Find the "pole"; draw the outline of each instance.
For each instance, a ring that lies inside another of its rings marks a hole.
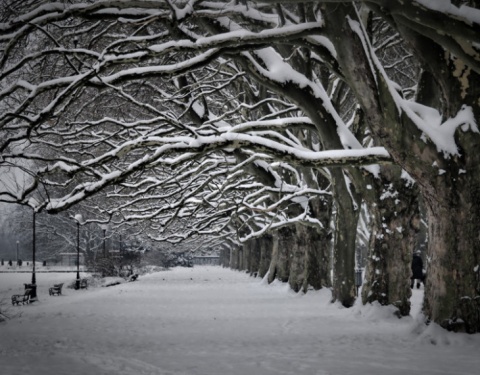
[[[33,263],[32,274],[31,283],[33,288],[32,289],[31,300],[37,301],[36,286],[36,275],[35,271],[36,271],[35,265],[36,259],[36,213],[37,212],[33,211],[33,232],[32,259]]]
[[[103,232],[103,257],[106,258],[106,230],[104,227]]]
[[[76,284],[76,288],[77,290],[80,289],[80,279],[79,266],[80,252],[80,248],[79,244],[80,240],[80,223],[81,222],[77,221],[77,267]]]
[[[19,241],[17,239],[16,244],[16,262],[18,266],[18,254],[19,248],[18,250],[19,245]]]
[[[32,258],[33,263],[32,276],[32,284],[36,285],[36,264],[35,266],[36,260],[36,213],[34,210],[33,215],[33,245]]]

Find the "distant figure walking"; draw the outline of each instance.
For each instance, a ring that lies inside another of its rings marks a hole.
[[[420,282],[424,283],[425,278],[423,272],[423,262],[421,257],[421,253],[420,251],[416,251],[413,256],[412,261],[411,268],[412,272],[411,281],[411,288],[413,289],[416,279],[416,286],[418,290],[420,287]]]

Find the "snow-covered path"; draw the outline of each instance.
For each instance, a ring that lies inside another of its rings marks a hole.
[[[243,273],[217,267],[176,268],[142,277],[138,281],[107,288],[92,288],[80,291],[65,289],[64,296],[48,297],[47,288],[52,283],[47,274],[38,275],[40,302],[30,305],[11,308],[10,312],[22,312],[21,316],[0,325],[0,374],[43,375],[163,374],[248,375],[280,374],[345,375],[353,374],[388,375],[420,374],[425,375],[478,375],[480,370],[480,335],[451,334],[432,326],[426,328],[418,324],[415,318],[396,319],[390,309],[371,306],[348,309],[329,303],[329,292],[323,291],[297,295],[281,284],[268,285]],[[0,290],[4,297],[13,294],[6,286],[13,275],[0,274]],[[421,291],[414,290],[413,299],[419,299]],[[70,281],[72,274],[60,276]]]

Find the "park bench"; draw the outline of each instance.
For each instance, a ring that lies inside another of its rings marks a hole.
[[[11,297],[12,299],[12,305],[19,305],[20,303],[24,304],[26,303],[28,304],[30,300],[31,292],[32,294],[32,289],[26,289],[24,293],[25,294],[16,294]]]
[[[49,288],[49,293],[51,296],[58,295],[62,294],[62,291],[63,283],[59,283],[61,284],[54,284],[54,286]]]
[[[79,289],[87,289],[88,287],[88,280],[84,278],[85,279],[81,279],[79,285]]]
[[[88,287],[88,282],[86,278],[83,279],[78,280],[76,280],[72,286],[75,290],[82,289],[87,289]]]

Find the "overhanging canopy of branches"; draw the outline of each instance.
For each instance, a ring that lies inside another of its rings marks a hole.
[[[400,127],[414,138],[421,138],[430,149],[454,156],[458,152],[453,134],[457,128],[478,131],[470,107],[449,113],[439,106],[427,107],[415,101],[418,59],[403,47],[413,34],[428,38],[469,64],[467,68],[479,72],[479,10],[468,6],[456,6],[447,1],[367,1],[355,3],[340,1],[117,1],[23,2],[5,1],[0,40],[0,169],[4,180],[0,193],[0,200],[31,205],[35,209],[59,212],[101,192],[108,197],[102,210],[110,214],[122,212],[126,220],[158,217],[160,227],[172,219],[199,213],[199,207],[216,208],[216,215],[227,216],[219,207],[241,207],[258,212],[272,212],[273,194],[282,202],[326,191],[314,185],[297,169],[392,163],[391,153],[407,165],[416,153],[399,149],[394,129]],[[366,114],[376,138],[357,129],[358,110],[377,109],[376,115],[389,106],[396,106],[400,120]],[[338,49],[337,19],[344,19],[356,48],[347,53]],[[353,62],[359,65],[357,78],[351,75],[345,67]],[[258,174],[267,173],[269,181],[258,182]],[[374,10],[376,18],[365,19],[368,10]],[[449,118],[448,131],[440,126]],[[376,173],[375,167],[367,167],[368,173]],[[6,183],[7,179],[18,182],[14,185]],[[266,191],[269,198],[258,198]]]

